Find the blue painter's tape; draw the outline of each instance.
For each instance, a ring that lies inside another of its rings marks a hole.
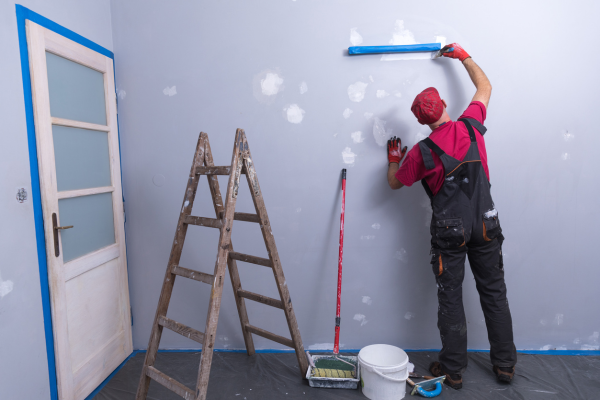
[[[111,51],[84,37],[16,3],[15,7],[16,13],[24,99],[31,181],[31,194],[34,216],[34,223],[36,235],[36,245],[40,282],[48,367],[50,396],[50,400],[58,400],[57,379],[55,361],[54,342],[52,324],[46,252],[39,174],[32,97],[32,95],[26,29],[26,19],[34,22],[71,40],[114,60],[114,56]]]
[[[369,54],[394,53],[419,52],[428,52],[439,51],[441,48],[441,43],[428,43],[424,44],[404,45],[378,46],[359,46],[349,47],[348,51],[350,55]]]
[[[21,14],[23,21],[26,19],[30,20],[75,42],[80,44],[112,59],[114,59],[114,54],[109,50],[86,38],[36,13],[29,9],[18,4],[16,4],[17,15]]]
[[[600,350],[517,350],[518,353],[525,354],[558,355],[570,355],[593,356],[600,356]],[[294,353],[294,349],[257,349],[256,353],[268,354],[269,353]],[[158,350],[158,352],[201,352],[201,349],[165,349],[163,350]],[[214,352],[237,353],[246,353],[246,349],[214,349]],[[434,349],[403,349],[406,353],[413,352],[440,352],[439,348]],[[481,349],[468,349],[467,351],[471,353],[489,353],[489,350]],[[362,349],[340,349],[340,353],[357,353]],[[311,352],[320,353],[331,353],[334,351],[330,349],[331,350],[310,350]],[[146,349],[139,349],[134,352],[146,352]]]
[[[52,324],[50,302],[49,285],[47,267],[45,239],[39,177],[33,108],[26,30],[25,21],[28,15],[29,10],[16,4],[16,10],[20,56],[26,121],[31,181],[31,190],[36,238],[36,246],[38,258],[38,266],[40,278],[41,294],[49,378],[50,400],[58,400],[57,382]]]

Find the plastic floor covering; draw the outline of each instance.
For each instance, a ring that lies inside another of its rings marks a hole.
[[[516,375],[511,385],[498,383],[492,371],[488,353],[469,353],[469,366],[463,377],[463,389],[456,391],[445,385],[442,393],[437,399],[586,399],[600,399],[600,356],[535,355],[519,354]],[[243,353],[214,352],[208,391],[208,400],[230,399],[235,400],[328,399],[365,399],[360,390],[325,389],[309,387],[306,380],[301,379],[294,353],[272,353],[260,354],[250,357]],[[145,353],[137,353],[122,367],[93,399],[98,400],[134,400]],[[200,353],[184,352],[164,352],[158,354],[155,367],[166,374],[191,388],[195,388]],[[435,352],[408,352],[410,361],[415,364],[415,373],[426,374],[429,363],[438,358]],[[168,400],[182,399],[156,382],[152,381],[147,399]],[[415,398],[410,395],[408,384],[406,398]]]

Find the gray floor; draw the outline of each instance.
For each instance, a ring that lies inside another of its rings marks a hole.
[[[463,377],[463,390],[456,391],[446,386],[438,399],[600,399],[600,356],[527,355],[519,354],[517,373],[512,385],[498,383],[492,374],[488,353],[469,353],[469,366]],[[301,379],[294,354],[260,354],[250,357],[243,353],[224,353],[218,352],[214,355],[207,399],[264,400],[295,399],[366,399],[359,390],[319,389],[309,387],[306,381]],[[134,399],[145,354],[140,352],[129,360],[93,399],[97,400],[129,400]],[[200,353],[164,353],[158,354],[156,368],[191,388],[195,386]],[[434,352],[409,352],[409,357],[417,373],[425,373],[429,363],[438,356]],[[155,382],[151,382],[148,399],[167,400],[181,398]],[[407,393],[406,399],[412,397]]]

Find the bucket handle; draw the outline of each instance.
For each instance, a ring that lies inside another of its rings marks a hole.
[[[381,373],[380,371],[375,368],[363,365],[360,366],[366,369],[370,372],[374,372],[381,377],[387,380],[394,382],[405,382],[408,377],[408,369],[406,376],[403,378],[393,378]]]

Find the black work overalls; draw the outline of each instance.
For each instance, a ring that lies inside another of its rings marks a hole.
[[[516,351],[513,341],[512,322],[506,292],[501,245],[504,239],[490,191],[490,185],[482,165],[473,126],[483,135],[486,131],[485,127],[474,119],[458,119],[467,126],[471,141],[469,149],[464,159],[460,161],[448,155],[428,137],[419,143],[426,169],[433,169],[435,165],[431,151],[435,152],[443,163],[445,178],[440,191],[434,196],[424,179],[422,183],[431,200],[433,214],[430,228],[432,237],[431,263],[438,287],[438,323],[442,344],[439,360],[445,373],[463,373],[467,366],[467,327],[462,300],[465,256],[468,256],[485,318],[491,350],[490,355],[492,364],[501,367],[513,367],[516,363]]]

